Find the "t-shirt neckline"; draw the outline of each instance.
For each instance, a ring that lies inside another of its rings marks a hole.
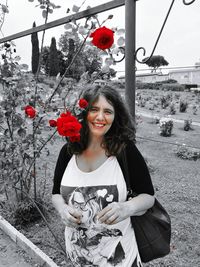
[[[94,170],[92,171],[87,172],[83,171],[78,167],[77,162],[76,155],[73,155],[74,159],[73,158],[75,166],[78,171],[83,174],[88,175],[93,174],[98,171],[106,165],[104,164],[108,164],[106,163],[113,158],[113,156],[109,156],[101,165]]]

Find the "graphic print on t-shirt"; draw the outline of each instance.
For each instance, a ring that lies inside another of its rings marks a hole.
[[[121,262],[125,257],[125,253],[120,242],[122,235],[121,229],[116,229],[114,225],[111,227],[98,221],[96,217],[99,211],[100,211],[110,203],[118,200],[118,191],[116,185],[106,185],[104,186],[100,186],[74,187],[62,186],[62,194],[66,202],[77,210],[82,213],[81,224],[76,226],[78,228],[70,227],[66,227],[65,231],[66,243],[66,248],[68,255],[74,266],[106,266],[109,262],[109,266],[115,266]]]

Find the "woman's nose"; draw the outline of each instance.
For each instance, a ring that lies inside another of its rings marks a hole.
[[[99,111],[97,115],[97,119],[102,120],[104,119],[104,115],[103,111]]]

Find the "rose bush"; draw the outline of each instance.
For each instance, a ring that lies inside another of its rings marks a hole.
[[[82,39],[82,43],[67,67],[63,76],[53,80],[51,88],[45,88],[49,83],[49,78],[43,75],[40,70],[41,62],[40,62],[36,76],[26,73],[28,66],[24,64],[20,64],[20,57],[16,55],[16,50],[14,42],[8,42],[0,47],[2,56],[0,63],[1,102],[0,115],[0,137],[1,185],[11,208],[14,213],[21,201],[35,201],[42,198],[44,192],[40,192],[43,187],[45,191],[45,185],[39,183],[46,183],[45,178],[51,176],[47,172],[47,168],[39,166],[42,160],[48,161],[49,150],[48,149],[48,143],[53,144],[56,132],[63,137],[67,137],[69,142],[77,142],[80,140],[81,120],[81,113],[86,109],[88,104],[86,100],[80,98],[79,105],[74,108],[70,99],[75,89],[75,84],[66,85],[64,94],[62,91],[62,82],[67,75],[69,70],[73,63],[76,56],[83,49],[87,49],[87,40],[93,30],[93,41],[108,51],[103,51],[107,58],[105,61],[108,70],[111,65],[114,64],[113,55],[119,52],[116,45],[114,45],[114,31],[100,25],[96,15],[89,20],[86,18],[84,25],[78,24],[74,21],[68,24],[69,38],[73,38],[73,33],[79,34]],[[54,9],[59,7],[48,1],[38,1],[38,6],[42,11],[42,15],[47,24],[48,13],[52,13]],[[63,103],[69,100],[67,105],[65,104],[58,119],[50,119],[58,116],[58,109],[54,110],[56,104],[52,104],[54,96],[62,96]],[[72,110],[76,111],[69,114],[66,110]],[[43,42],[41,45],[41,55],[43,51]],[[73,9],[74,13],[80,9]],[[41,80],[46,81],[47,83],[41,83]],[[45,179],[40,179],[42,175]],[[100,75],[97,73],[96,78]],[[110,15],[107,19],[111,19]],[[98,27],[101,29],[99,33]],[[46,156],[40,157],[45,154]]]

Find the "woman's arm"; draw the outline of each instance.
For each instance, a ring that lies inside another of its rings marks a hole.
[[[147,194],[141,194],[129,200],[124,202],[114,202],[110,204],[98,213],[97,217],[100,222],[103,223],[110,224],[114,224],[124,220],[132,216],[139,216],[144,214],[147,210],[153,206],[155,200],[154,196]]]
[[[52,201],[53,205],[58,212],[60,214],[61,214],[63,210],[66,206],[66,204],[64,200],[64,199],[61,194],[53,194],[52,197]]]
[[[128,216],[139,216],[144,214],[147,210],[153,206],[155,201],[155,197],[151,195],[142,193],[144,194],[139,194],[139,195],[133,198],[131,198],[127,201],[125,203],[125,208],[127,209],[127,213],[131,215]]]

